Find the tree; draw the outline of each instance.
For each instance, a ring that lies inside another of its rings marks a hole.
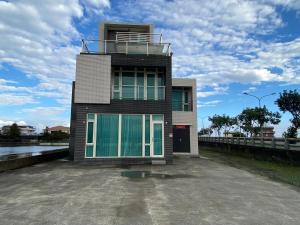
[[[211,128],[202,128],[199,132],[198,134],[201,136],[206,135],[210,136],[213,132]]]
[[[247,108],[242,111],[238,118],[242,125],[241,127],[245,132],[249,134],[250,132],[250,136],[257,136],[260,131],[261,131],[264,124],[268,123],[273,124],[275,125],[280,123],[280,121],[281,115],[277,112],[272,112],[267,109],[265,105],[264,107]]]
[[[17,124],[15,123],[13,123],[10,127],[9,134],[10,138],[14,139],[18,139],[20,136],[20,130]]]
[[[48,126],[46,126],[43,133],[42,139],[47,140],[49,140],[50,135]]]
[[[208,120],[212,123],[211,128],[212,129],[216,130],[218,134],[219,137],[222,129],[224,129],[224,133],[229,132],[229,131],[236,123],[236,119],[233,117],[228,116],[224,114],[222,115],[214,115],[213,117],[209,117]]]
[[[290,121],[292,125],[288,128],[288,130],[284,133],[285,137],[294,138],[298,137],[297,136],[297,131],[300,127],[300,95],[297,91],[297,90],[290,91],[284,90],[283,93],[280,93],[280,96],[275,102],[278,106],[281,111],[291,113],[292,117]]]

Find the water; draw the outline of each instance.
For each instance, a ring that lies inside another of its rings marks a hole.
[[[68,146],[17,146],[13,147],[0,147],[0,156],[9,155],[27,154],[32,153],[34,156],[34,153],[40,153],[46,151],[68,148]]]
[[[138,181],[139,180],[148,178],[165,179],[172,179],[189,178],[194,178],[195,176],[187,174],[173,174],[171,175],[169,174],[153,173],[149,171],[123,171],[122,173],[121,171],[121,176],[128,177],[129,179]]]

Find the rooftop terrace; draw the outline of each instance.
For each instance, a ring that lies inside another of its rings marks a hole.
[[[150,33],[128,32],[115,32],[115,39],[95,40],[86,40],[82,39],[82,48],[81,53],[89,53],[112,54],[116,53],[127,54],[136,54],[157,55],[162,55],[171,56],[171,43],[164,43],[162,37],[162,33]]]

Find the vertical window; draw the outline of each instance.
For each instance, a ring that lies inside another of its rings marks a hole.
[[[150,156],[150,115],[145,115],[145,156]]]
[[[182,90],[177,89],[173,89],[175,90],[172,90],[172,110],[175,111],[182,111]]]
[[[114,77],[114,82],[113,91],[113,95],[114,99],[119,99],[120,97],[120,77],[119,72],[115,72]]]
[[[153,136],[153,141],[154,147],[153,145],[154,150],[154,152],[153,150],[154,155],[162,155],[163,147],[163,141],[162,137],[163,131],[163,124],[161,123],[154,123],[153,128],[154,131]]]
[[[118,134],[119,118],[118,114],[99,114],[97,117],[97,135],[96,152],[96,156],[101,157],[106,157],[118,156]]]
[[[121,156],[142,156],[142,126],[142,115],[122,115],[122,120],[121,151]]]
[[[189,100],[188,91],[184,91],[184,97],[183,95],[184,101],[184,111],[189,111]]]
[[[144,73],[142,73],[138,72],[137,75],[137,99],[142,100],[144,100]]]
[[[85,156],[88,157],[93,157],[94,147],[94,126],[95,114],[89,113],[88,112],[86,119],[87,117],[86,130],[86,143]]]
[[[93,143],[93,136],[94,122],[88,122],[88,130],[87,139],[87,143]]]
[[[157,78],[157,99],[159,100],[163,100],[164,98],[165,88],[164,83],[165,85],[164,77],[162,73],[158,73]]]
[[[123,72],[122,75],[122,99],[134,99],[135,97],[135,77],[134,72]]]
[[[147,100],[155,100],[155,74],[147,74]]]

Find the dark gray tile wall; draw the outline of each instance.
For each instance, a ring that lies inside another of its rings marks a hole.
[[[110,163],[130,164],[133,163],[150,163],[151,159],[126,158],[88,159],[84,158],[85,149],[86,115],[88,113],[101,113],[144,114],[164,114],[165,123],[164,130],[164,136],[165,158],[168,163],[172,163],[172,159],[173,151],[172,146],[173,144],[172,139],[169,135],[172,131],[171,87],[172,88],[171,60],[171,56],[162,56],[154,55],[148,56],[116,54],[112,54],[112,66],[131,66],[154,67],[164,67],[166,74],[166,97],[164,101],[124,100],[112,100],[110,104],[72,104],[71,119],[71,131],[70,154],[71,156],[73,151],[73,158],[75,161],[98,162],[111,164]]]

